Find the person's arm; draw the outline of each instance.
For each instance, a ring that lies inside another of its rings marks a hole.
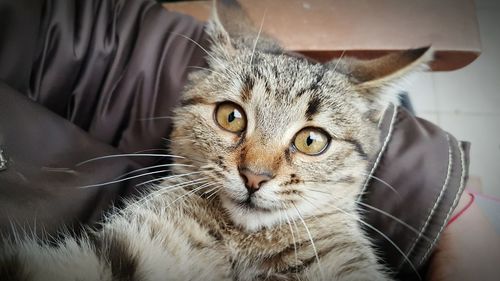
[[[433,255],[431,261],[428,280],[433,281],[491,281],[500,279],[500,236],[493,228],[491,224],[476,204],[473,202],[457,219],[447,226]],[[462,197],[455,213],[460,212],[469,203],[471,195],[465,193]]]
[[[188,73],[193,69],[204,66],[204,51],[199,45],[207,44],[203,23],[186,16],[168,11],[153,0],[124,1],[118,0],[55,0],[51,1],[29,0],[0,0],[0,141],[1,157],[7,161],[6,168],[0,170],[0,236],[11,235],[13,228],[31,230],[37,234],[48,236],[57,234],[59,228],[80,229],[79,223],[91,224],[99,220],[104,212],[121,197],[137,190],[136,184],[152,179],[134,174],[133,181],[113,181],[133,170],[158,163],[159,157],[121,157],[88,162],[84,165],[76,164],[97,157],[153,149],[163,152],[164,144],[162,137],[167,137],[171,120],[168,116],[178,100]]]

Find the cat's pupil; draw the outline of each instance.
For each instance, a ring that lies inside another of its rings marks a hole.
[[[233,121],[234,121],[235,117],[234,111],[230,113],[228,117],[228,121],[229,123]]]
[[[241,113],[237,110],[236,109],[232,111],[228,116],[228,121],[229,123],[233,122],[236,118],[240,118],[242,117]]]
[[[309,146],[313,143],[314,139],[310,136],[308,136],[306,140],[306,144]]]

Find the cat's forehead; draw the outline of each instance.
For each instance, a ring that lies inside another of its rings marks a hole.
[[[295,57],[285,53],[275,54],[256,52],[254,53],[244,53],[235,61],[239,70],[242,74],[271,82],[269,86],[277,90],[283,90],[294,91],[306,90],[308,86],[316,86],[324,77],[328,70],[323,64],[312,62],[304,58]]]
[[[254,90],[261,93],[265,92],[269,95],[262,95],[263,100],[290,104],[299,101],[303,96],[317,99],[326,100],[338,99],[338,95],[347,89],[349,85],[348,79],[343,75],[334,71],[319,63],[315,63],[303,58],[294,57],[287,54],[271,54],[256,52],[254,53],[244,53],[233,61],[229,72],[237,75],[237,79],[242,89],[242,94],[246,94],[250,90]],[[263,89],[256,89],[255,87],[265,88]],[[300,107],[300,102],[296,104]]]
[[[331,130],[338,129],[339,124],[335,124],[334,119],[342,109],[348,107],[343,94],[348,86],[345,77],[330,70],[321,64],[313,63],[301,58],[292,57],[285,55],[272,55],[257,53],[253,57],[243,56],[233,62],[233,68],[228,70],[237,72],[237,78],[233,80],[233,85],[229,91],[230,99],[241,104],[251,119],[255,121],[255,127],[261,134],[269,136],[284,135],[290,132],[296,131],[305,126],[316,126]]]

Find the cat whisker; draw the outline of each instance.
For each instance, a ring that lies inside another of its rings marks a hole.
[[[79,188],[87,188],[103,186],[122,182],[133,179],[138,178],[145,176],[168,172],[171,170],[164,170],[154,171],[137,175],[124,178],[123,177],[129,174],[131,174],[139,171],[146,170],[158,167],[176,166],[179,167],[194,167],[196,166],[185,164],[164,164],[162,165],[151,166],[134,170],[130,172],[124,174],[110,181],[102,183],[87,185],[76,187]],[[194,174],[192,173],[184,173],[186,174],[173,175],[162,178],[154,179],[144,182],[137,184],[136,186],[142,185],[151,182],[172,177],[184,176]]]
[[[360,173],[363,175],[374,179],[378,181],[389,188],[390,189],[397,195],[400,200],[402,199],[402,198],[399,192],[391,185],[385,181],[375,176],[368,174],[364,173]]]
[[[204,188],[206,188],[214,185],[217,183],[210,182],[212,183],[208,183],[208,182],[204,184],[199,187]],[[203,193],[205,193],[204,191]]]
[[[192,68],[197,69],[210,71],[211,72],[217,74],[222,77],[229,81],[229,78],[227,77],[222,73],[212,69],[198,66],[188,66],[188,68]]]
[[[258,42],[259,38],[260,38],[264,22],[267,12],[267,8],[266,8],[263,15],[260,25],[258,33],[253,45],[252,52],[251,54],[249,67],[251,68],[253,63],[253,59]]]
[[[295,266],[299,266],[298,257],[297,244],[295,236],[290,219],[286,212],[282,212],[285,216],[285,218],[290,229],[291,237],[292,235],[292,240],[294,247],[295,262]],[[295,272],[297,280],[300,280],[300,278],[297,272]],[[281,209],[280,212],[281,214]]]
[[[225,74],[219,71],[216,71],[216,70],[204,67],[196,66],[189,66],[186,68],[191,68],[196,69],[209,71],[214,74],[219,75],[217,76],[221,78],[224,80],[229,83],[229,84],[233,82],[228,75],[223,75]],[[231,71],[230,71],[234,76],[235,74],[235,73]]]
[[[416,229],[407,223],[396,217],[387,212],[384,211],[380,209],[360,201],[354,201],[357,203],[371,209],[380,213],[394,220],[398,223],[407,228],[411,231],[417,234],[421,233]],[[317,192],[321,193],[326,194],[335,198],[335,197],[341,199],[336,195],[334,195],[328,192],[312,189],[307,189],[313,192]],[[429,238],[424,236],[423,237],[424,239],[430,242],[433,240]],[[312,201],[308,203],[312,204]],[[307,198],[302,197],[305,199]]]
[[[217,187],[214,187],[205,192],[202,193],[205,195],[211,194],[210,195],[219,188],[219,186],[215,186]]]
[[[335,72],[340,62],[343,58],[346,51],[347,50],[343,50],[333,69],[333,72]]]
[[[194,44],[207,54],[208,56],[216,62],[223,68],[225,68],[225,66],[222,61],[214,56],[209,52],[200,44],[191,38],[183,34],[178,33],[174,32],[168,32],[170,33],[177,36],[184,38]],[[230,71],[233,76],[238,77],[237,73]]]
[[[300,197],[309,203],[309,204],[314,205],[314,203],[305,196],[303,195],[299,195],[299,197]],[[318,218],[314,215],[312,214],[311,214],[310,216],[316,219]]]
[[[177,143],[185,141],[195,142],[197,141],[187,137],[185,138],[177,138],[174,140],[166,138],[162,138],[163,141],[170,143]]]
[[[190,183],[185,185],[181,185],[177,186],[177,184],[173,185],[174,186],[162,187],[163,191],[160,193],[162,194],[176,190],[184,189],[189,193],[190,193],[194,190],[196,191],[195,192],[211,186],[211,182],[209,178],[203,176],[202,180],[198,180],[190,181]],[[173,203],[172,201],[168,204]]]
[[[125,176],[138,172],[151,169],[163,167],[170,167],[174,166],[181,167],[195,167],[194,165],[184,164],[160,164],[162,165],[158,165],[150,166],[134,170],[133,170],[122,175],[112,180],[117,180],[122,178]],[[169,172],[171,170],[162,170],[165,172]]]
[[[213,171],[217,170],[217,167],[213,167],[205,165],[206,166],[197,167],[201,170],[206,171]]]
[[[203,159],[201,160],[194,157],[190,157],[189,159],[187,158],[185,158],[178,161],[187,161],[192,162],[197,164],[201,167],[209,165],[210,163],[207,162],[208,159]],[[192,141],[195,142],[197,141]]]
[[[173,119],[176,117],[168,116],[156,116],[158,117],[154,117],[140,118],[136,120],[139,121],[149,121],[158,120],[169,119]]]
[[[398,199],[402,199],[402,198],[399,192],[391,185],[385,181],[375,176],[364,173],[361,173],[361,175],[372,178],[380,182],[385,186],[386,186],[392,191],[400,198]],[[313,183],[331,183],[331,181],[329,180],[306,180],[302,182]]]
[[[191,190],[188,192],[180,196],[168,204],[165,208],[167,209],[169,208],[176,202],[191,195],[204,188],[217,184],[218,183],[208,183],[204,184]]]
[[[204,184],[208,182],[209,178],[205,177],[201,177],[203,178],[200,178],[192,180],[186,182],[182,182],[177,184],[165,186],[166,185],[156,185],[156,187],[160,187],[159,191],[163,192],[162,193],[175,190],[182,188],[183,188],[198,184]]]
[[[165,138],[167,137],[162,137],[161,139],[168,142],[174,142],[174,141],[173,139]],[[176,138],[176,140],[182,139],[180,140],[187,139],[191,139],[189,138],[185,137],[187,138]]]
[[[299,218],[302,223],[303,224],[308,236],[314,251],[315,257],[317,261],[319,270],[322,277],[322,279],[324,279],[324,275],[322,267],[320,261],[317,249],[313,240],[312,235],[302,215],[294,203],[292,203],[292,204],[296,211]]]
[[[402,255],[405,260],[416,274],[418,279],[422,281],[422,279],[416,268],[409,258],[399,246],[391,239],[388,236],[378,229],[370,224],[366,222],[354,215],[339,207],[334,204],[329,205],[333,207],[362,224],[371,229],[380,235],[387,241]],[[317,206],[313,204],[312,206],[318,210],[320,210]]]
[[[164,148],[153,148],[151,149],[147,149],[134,152],[134,154],[144,153],[145,152],[158,151],[162,151],[167,152],[168,150]]]
[[[222,189],[222,186],[217,186],[212,189],[213,191],[213,192],[205,198],[208,200],[210,200],[210,198],[214,197],[218,192],[219,191]]]
[[[429,238],[422,234],[418,230],[407,223],[396,217],[387,212],[384,211],[380,209],[365,203],[359,201],[355,201],[356,203],[366,207],[375,211],[392,219],[405,227],[414,233],[418,235],[421,235],[421,237],[430,242],[432,242],[432,239]]]
[[[298,236],[299,234],[299,229],[297,224],[296,221],[290,218],[291,221],[294,226],[295,231],[297,234]]]
[[[422,281],[422,279],[416,268],[411,261],[408,256],[404,253],[402,249],[385,234],[370,224],[358,218],[339,208],[334,205],[332,205],[336,208],[337,208],[348,215],[352,217],[357,221],[368,227],[379,234],[380,235],[386,240],[400,253],[416,274],[418,279]]]
[[[191,190],[187,193],[181,196],[173,201],[168,205],[165,207],[167,208],[177,201],[183,198],[186,199],[190,196],[195,194],[197,192],[215,185],[218,183],[210,182],[206,182],[200,186]],[[182,202],[185,203],[184,199]]]
[[[216,58],[202,46],[197,42],[191,38],[183,34],[175,32],[170,31],[169,33],[173,34],[174,35],[179,36],[189,41],[194,44],[207,54],[210,57],[216,61],[218,62],[220,61]],[[222,62],[221,65],[222,66],[223,66]]]
[[[221,172],[223,171],[219,166],[214,163],[210,162],[206,162],[211,160],[208,159],[200,160],[194,158],[190,158],[189,161],[194,163],[199,165],[195,167],[199,169],[199,170],[208,171],[216,171]]]
[[[187,187],[198,184],[202,184],[206,182],[207,178],[200,178],[198,179],[192,180],[187,182],[183,182],[170,186],[162,186],[160,185],[156,186],[161,188],[157,190],[153,192],[152,192],[133,203],[129,204],[123,211],[124,211],[130,208],[139,206],[139,205],[148,200],[149,200],[166,193],[167,192],[173,191],[182,188]]]
[[[180,174],[171,175],[150,180],[137,184],[136,186],[144,185],[155,182],[156,181],[163,181],[169,179],[170,179],[187,176],[197,174],[203,173],[206,171],[194,171],[196,172],[192,172]],[[153,173],[155,173],[154,171]]]
[[[204,176],[212,177],[211,172],[216,171],[216,167],[205,166],[201,166],[201,167],[197,165],[185,164],[187,165],[191,165],[191,168],[190,166],[184,167],[177,167],[177,172],[180,173],[188,173],[192,171],[192,168],[196,168],[195,172],[199,172],[201,173],[205,172],[207,174]],[[188,169],[183,169],[185,168],[190,168]],[[216,178],[213,179],[216,180]]]
[[[103,186],[122,182],[133,179],[149,175],[161,173],[165,173],[164,169],[160,171],[155,171],[137,175],[124,178],[120,179],[97,184],[95,184],[80,186],[77,188],[87,188]],[[155,180],[150,180],[153,181]]]
[[[163,158],[167,157],[174,158],[186,158],[184,157],[175,155],[167,154],[152,154],[134,153],[131,153],[127,154],[119,154],[102,156],[86,160],[76,164],[75,166],[78,167],[94,161],[112,158],[127,157],[163,157]]]
[[[221,190],[219,188],[211,197],[210,195],[208,199],[207,197],[208,202],[211,203],[218,197],[214,196],[219,193],[218,192]]]

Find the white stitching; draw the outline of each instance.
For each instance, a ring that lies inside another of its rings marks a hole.
[[[358,196],[358,200],[361,200],[361,198],[364,193],[365,192],[368,185],[370,179],[372,178],[373,174],[379,163],[382,155],[385,151],[393,132],[394,125],[398,111],[396,105],[394,105],[394,111],[391,120],[389,128],[388,133],[380,150],[369,174],[365,180],[365,182],[361,191]]]
[[[8,158],[6,154],[4,149],[0,146],[0,171],[6,170],[8,166]]]
[[[442,198],[447,187],[451,172],[452,160],[452,151],[450,143],[450,138],[448,134],[446,134],[447,139],[448,143],[448,153],[449,153],[447,173],[444,183],[438,196],[431,210],[430,211],[424,224],[421,228],[418,236],[416,237],[411,246],[407,252],[407,256],[408,256],[413,252],[414,248],[419,240],[422,236],[426,229],[429,223],[431,218],[435,212],[438,205]],[[405,261],[402,261],[398,268],[400,269],[403,265]]]
[[[459,188],[456,195],[452,205],[451,205],[449,210],[435,238],[421,259],[419,263],[420,265],[424,261],[429,253],[434,246],[447,223],[450,217],[453,210],[454,210],[462,192],[465,186],[465,167],[464,152],[459,142],[458,147],[460,152],[461,162],[461,170],[462,170]]]

